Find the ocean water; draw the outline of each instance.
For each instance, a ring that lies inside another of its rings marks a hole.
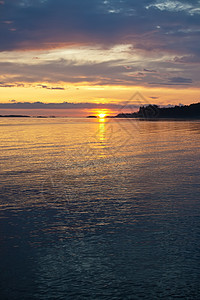
[[[50,119],[0,118],[0,295],[1,300],[43,299],[103,299],[200,299],[200,121],[143,121],[123,119],[118,120],[80,119],[59,118]]]

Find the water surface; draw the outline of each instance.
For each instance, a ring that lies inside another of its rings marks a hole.
[[[199,183],[200,175],[200,121],[142,121],[123,119],[118,120],[78,119],[45,119],[1,118],[0,123],[0,206],[0,263],[1,267],[0,282],[1,299],[162,299],[200,299],[200,278],[200,203],[199,199],[200,189]]]

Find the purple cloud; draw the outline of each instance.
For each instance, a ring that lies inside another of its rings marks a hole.
[[[122,43],[129,43],[133,44],[135,48],[147,51],[170,51],[178,54],[197,55],[200,53],[199,27],[200,23],[199,13],[197,1],[193,1],[185,0],[182,6],[185,9],[179,9],[175,6],[166,4],[164,5],[162,1],[144,0],[128,0],[116,1],[110,0],[106,1],[100,0],[76,0],[72,1],[66,0],[50,0],[46,1],[38,0],[30,0],[28,1],[18,0],[1,1],[2,8],[0,34],[0,51],[19,49],[46,49],[68,45],[93,44],[111,45]],[[8,21],[12,23],[5,23]]]

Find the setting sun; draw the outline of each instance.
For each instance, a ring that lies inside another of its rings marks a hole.
[[[106,117],[106,114],[104,113],[100,113],[99,112],[98,117],[102,119]]]

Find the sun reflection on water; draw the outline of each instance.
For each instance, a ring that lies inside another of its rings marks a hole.
[[[106,138],[106,133],[105,122],[105,118],[100,118],[99,121],[99,133],[98,131],[99,139],[100,143],[104,143]]]

